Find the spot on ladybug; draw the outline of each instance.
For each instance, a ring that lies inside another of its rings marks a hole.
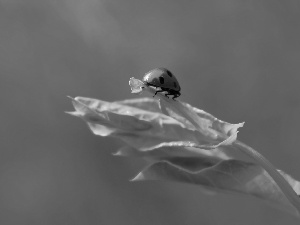
[[[161,75],[159,78],[160,84],[164,84],[164,79]]]
[[[152,70],[145,74],[144,78],[143,76],[143,81],[145,85],[154,87],[159,88],[161,89],[157,91],[156,91],[154,96],[153,97],[159,92],[165,92],[165,96],[168,97],[168,95],[173,95],[172,99],[174,100],[182,94],[180,92],[181,88],[175,76],[168,70],[164,68],[157,68]]]
[[[167,74],[171,77],[173,76],[171,72],[168,70],[166,70]]]

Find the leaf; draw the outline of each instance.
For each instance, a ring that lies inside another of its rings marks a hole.
[[[213,138],[209,135],[204,134],[196,130],[191,130],[184,123],[162,113],[160,111],[158,102],[148,98],[144,98],[138,99],[113,102],[107,102],[95,99],[79,97],[74,98],[76,99],[71,98],[76,112],[70,113],[70,114],[81,117],[87,124],[94,134],[102,136],[113,136],[121,139],[133,147],[139,149],[148,148],[163,143],[174,142],[181,143],[181,146],[194,147],[205,149],[214,149],[221,145],[226,145],[231,143],[236,138],[236,134],[225,138],[226,139]]]
[[[269,161],[252,148],[236,140],[239,127],[243,127],[243,123],[231,124],[220,120],[205,111],[193,107],[186,103],[169,99],[158,93],[158,101],[151,98],[142,98],[112,102],[108,102],[95,99],[81,97],[71,98],[76,111],[69,114],[82,118],[95,135],[117,137],[127,144],[117,151],[114,155],[123,156],[131,156],[143,158],[153,163],[137,175],[134,180],[160,180],[181,182],[196,185],[210,192],[240,193],[246,196],[253,196],[275,204],[295,215],[299,215],[300,209],[300,202],[298,196],[300,192],[300,183],[290,176],[281,171],[277,171]],[[140,81],[132,78],[131,82],[135,94],[144,91],[154,92],[155,90],[146,86]],[[251,163],[241,160],[235,153],[243,153],[253,159],[255,163]]]
[[[284,194],[274,181],[265,170],[256,164],[238,160],[231,159],[225,160],[208,157],[189,157],[185,158],[179,157],[174,157],[153,163],[142,171],[134,178],[133,181],[152,180],[171,181],[197,185],[203,189],[213,192],[229,193],[234,194],[238,193],[248,196],[252,196],[261,199],[295,215],[298,215],[298,211],[294,207],[287,199]],[[283,173],[282,174],[293,188],[297,194],[300,194],[300,183],[292,178],[292,177]]]
[[[243,127],[244,123],[235,124],[231,124],[224,121],[218,119],[212,115],[206,112],[205,111],[192,106],[186,103],[182,103],[188,110],[192,111],[198,115],[198,117],[196,117],[196,120],[199,120],[199,118],[206,119],[209,121],[210,121],[210,127],[218,131],[227,135],[231,135],[235,133],[237,133],[237,129],[241,127]],[[201,121],[197,122],[200,123],[201,123]]]
[[[163,144],[159,144],[159,145],[151,147],[151,148],[140,150],[142,149],[137,149],[130,146],[124,146],[114,153],[115,156],[121,156],[140,157],[151,161],[155,161],[172,158],[175,157],[180,157],[184,158],[189,157],[208,157],[212,159],[215,158],[220,160],[221,159],[229,159],[230,157],[224,152],[219,148],[208,151],[206,150],[188,147],[172,146],[164,146]]]

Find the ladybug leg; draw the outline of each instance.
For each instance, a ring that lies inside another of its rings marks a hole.
[[[167,93],[165,95],[168,99],[169,97],[167,96],[172,94]]]
[[[155,95],[159,92],[163,92],[163,90],[160,90],[156,91],[153,97],[155,97]]]
[[[175,102],[175,98],[177,98],[182,94],[178,92],[179,93],[174,94],[172,98]]]

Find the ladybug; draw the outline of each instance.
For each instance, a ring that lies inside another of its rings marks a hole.
[[[168,97],[168,95],[173,95],[172,99],[174,100],[182,94],[180,92],[181,88],[176,78],[168,69],[162,68],[157,68],[150,71],[144,75],[143,80],[144,84],[148,86],[152,86],[161,89],[156,91],[153,97],[159,92],[166,92],[164,96]]]

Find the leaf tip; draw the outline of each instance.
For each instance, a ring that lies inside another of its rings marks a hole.
[[[145,180],[145,177],[143,173],[141,172],[135,176],[135,177],[129,180],[132,182],[141,181]]]
[[[117,151],[112,153],[113,156],[124,156],[120,150]]]
[[[65,111],[65,113],[73,116],[79,117],[80,115],[80,113],[76,111],[72,112]]]

